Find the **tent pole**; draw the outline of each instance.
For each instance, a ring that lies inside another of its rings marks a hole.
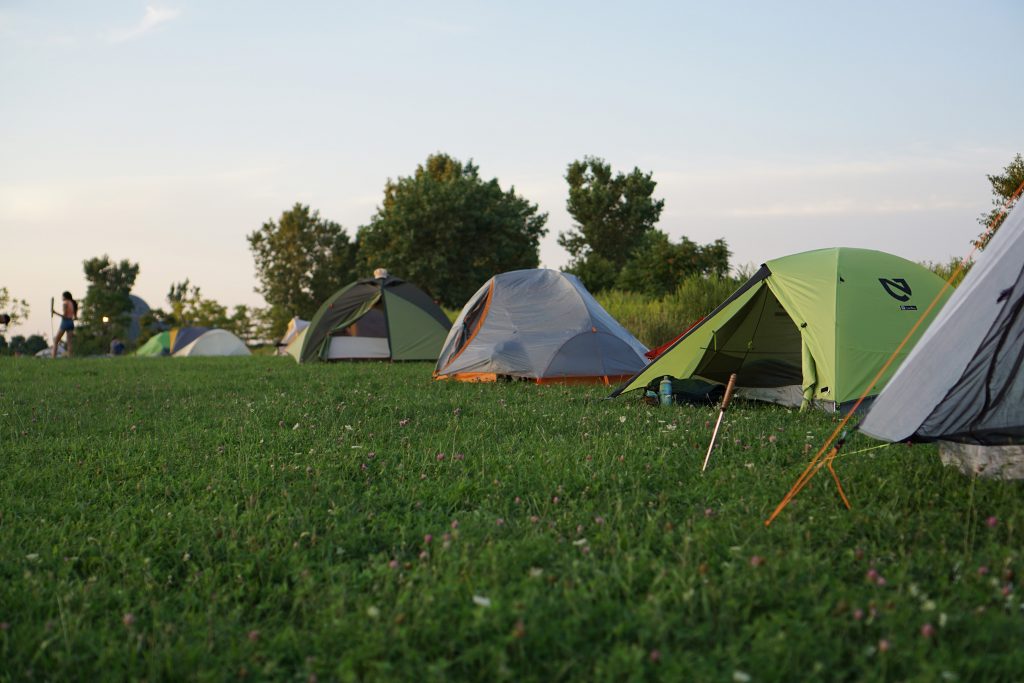
[[[701,471],[702,473],[706,470],[712,450],[713,450],[719,429],[735,388],[737,377],[737,373],[732,373],[728,381],[720,410],[706,455],[704,459]]]

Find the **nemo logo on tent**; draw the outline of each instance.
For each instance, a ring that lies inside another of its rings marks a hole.
[[[888,294],[899,301],[904,302],[909,300],[911,295],[911,288],[906,279],[900,278],[886,279],[888,278],[879,278],[879,281]]]

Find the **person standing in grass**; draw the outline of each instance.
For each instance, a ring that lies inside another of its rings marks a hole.
[[[59,343],[66,332],[66,354],[69,358],[72,354],[72,347],[74,328],[75,328],[74,321],[77,316],[77,303],[68,291],[64,291],[62,295],[62,312],[52,311],[52,313],[61,317],[61,321],[59,326],[59,330],[53,342],[52,353],[52,359],[57,357]]]

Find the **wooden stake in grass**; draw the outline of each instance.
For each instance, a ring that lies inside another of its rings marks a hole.
[[[719,429],[735,388],[737,377],[736,373],[732,373],[728,381],[723,398],[719,415],[717,419],[709,446],[702,467],[702,473],[706,470],[712,450],[713,450]]]

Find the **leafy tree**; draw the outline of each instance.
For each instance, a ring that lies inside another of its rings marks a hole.
[[[503,271],[536,267],[539,263],[539,241],[546,233],[547,214],[538,212],[538,206],[515,193],[515,187],[503,191],[496,178],[486,181],[480,177],[478,168],[471,160],[465,164],[447,155],[433,154],[409,176],[387,181],[382,204],[367,226],[361,227],[358,236],[360,266],[367,271],[380,266],[421,286],[446,306],[459,307],[490,277]]]
[[[291,317],[296,315],[308,319],[312,317],[324,299],[355,277],[355,247],[340,224],[321,218],[318,211],[310,211],[310,207],[297,203],[290,210],[283,212],[279,221],[269,220],[247,237],[254,258],[257,275],[260,285],[256,291],[262,294],[269,305],[268,314],[273,335],[282,333]]]
[[[688,278],[694,276],[721,278],[727,277],[729,270],[729,252],[726,242],[720,239],[706,245],[700,245],[683,236],[679,243],[673,244],[667,235],[659,230],[651,230],[644,235],[632,257],[625,263],[618,275],[616,285],[619,289],[644,293],[653,297],[661,297],[676,291],[681,283]]]
[[[192,284],[188,279],[170,285],[167,297],[169,309],[157,308],[152,310],[140,320],[142,329],[149,332],[139,336],[140,345],[157,330],[175,327],[193,326],[225,329],[245,340],[270,337],[269,331],[266,327],[265,310],[244,305],[235,305],[230,315],[227,307],[212,299],[203,297],[200,287]]]
[[[654,229],[664,206],[664,200],[652,198],[656,185],[651,173],[645,174],[636,167],[630,174],[613,174],[610,165],[600,158],[588,156],[569,164],[565,178],[569,186],[567,209],[575,222],[574,229],[559,235],[558,244],[567,250],[572,258],[568,268],[580,277],[588,287],[596,291],[613,287],[620,271],[638,249],[644,235]]]
[[[244,305],[235,305],[225,328],[231,331],[242,339],[248,341],[260,339],[269,339],[273,336],[266,318],[266,310]]]
[[[1001,174],[987,176],[992,188],[993,198],[992,202],[994,207],[991,211],[979,217],[979,222],[987,229],[991,224],[992,229],[981,235],[976,243],[980,249],[984,249],[991,238],[999,228],[1009,211],[1017,201],[1015,195],[1024,182],[1024,158],[1019,152],[1014,158],[1003,170]]]
[[[85,275],[89,285],[79,311],[79,322],[76,326],[74,349],[76,354],[104,353],[108,350],[110,341],[115,337],[125,338],[129,324],[132,305],[129,295],[139,272],[139,266],[126,260],[115,263],[111,261],[108,255],[83,261]]]
[[[11,320],[7,327],[12,327],[17,325],[29,315],[30,307],[26,300],[12,297],[6,287],[0,287],[0,313],[5,313],[9,315]]]
[[[961,259],[958,257],[952,257],[945,261],[939,262],[924,261],[919,264],[930,270],[940,277],[948,282],[959,267],[960,271],[956,278],[951,283],[953,287],[958,287],[974,264],[973,260],[968,261],[961,269]]]
[[[175,326],[224,327],[229,320],[227,307],[212,299],[203,298],[200,287],[191,284],[187,279],[180,283],[172,283],[167,298],[171,306],[171,317]]]
[[[28,337],[23,344],[22,351],[25,355],[34,355],[40,351],[48,348],[47,341],[40,334],[33,334]]]
[[[35,334],[27,338],[22,335],[17,335],[13,336],[9,343],[0,335],[0,353],[7,355],[32,355],[48,347],[46,340],[41,335]]]

